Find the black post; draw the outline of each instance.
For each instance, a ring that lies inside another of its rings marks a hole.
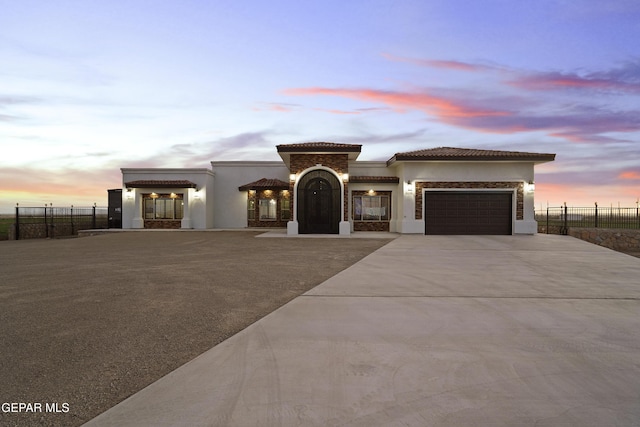
[[[598,228],[598,205],[596,201],[595,204],[595,228]]]
[[[49,230],[47,218],[47,207],[45,203],[44,211],[44,215],[45,231],[45,235],[47,239],[49,236]]]
[[[546,215],[546,234],[549,234],[549,207],[547,204]]]
[[[71,205],[70,211],[70,215],[71,231],[71,235],[74,235],[74,229],[73,212],[73,205]]]
[[[566,235],[568,234],[568,225],[567,210],[567,206],[565,201],[564,204],[564,227],[563,234]]]
[[[50,203],[51,215],[51,230],[50,237],[53,238],[54,238],[54,226],[55,228],[54,221],[54,211],[52,205],[52,203]]]
[[[92,210],[92,229],[96,229],[96,204],[94,203]]]
[[[15,224],[14,223],[15,231],[15,239],[19,241],[20,235],[19,216],[19,207],[17,203],[16,205]]]

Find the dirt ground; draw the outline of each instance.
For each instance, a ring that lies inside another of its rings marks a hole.
[[[255,238],[260,232],[174,232],[118,233],[73,239],[10,241],[0,242],[0,404],[0,426],[70,426],[82,424],[345,268],[387,243],[387,239]],[[32,405],[20,408],[19,403]]]

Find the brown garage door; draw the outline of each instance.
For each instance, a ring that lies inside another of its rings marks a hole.
[[[427,191],[424,199],[425,213],[425,234],[433,235],[512,235],[512,192],[431,192]]]

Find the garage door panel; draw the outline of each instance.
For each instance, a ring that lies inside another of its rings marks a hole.
[[[495,234],[506,235],[512,234],[512,193],[508,192],[426,192],[424,200],[425,204],[425,234],[447,234],[452,235],[456,234],[479,235]]]

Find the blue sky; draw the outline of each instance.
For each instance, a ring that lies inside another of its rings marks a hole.
[[[363,144],[360,160],[386,160],[397,152],[443,146],[557,153],[557,161],[536,167],[536,207],[549,205],[635,205],[640,191],[640,3],[635,0],[604,2],[587,0],[522,2],[503,0],[473,2],[453,0],[422,1],[114,1],[0,0],[0,172],[0,212],[10,212],[15,205],[106,205],[106,189],[121,186],[120,167],[208,167],[211,160],[279,160],[274,145],[310,141],[326,141]]]

